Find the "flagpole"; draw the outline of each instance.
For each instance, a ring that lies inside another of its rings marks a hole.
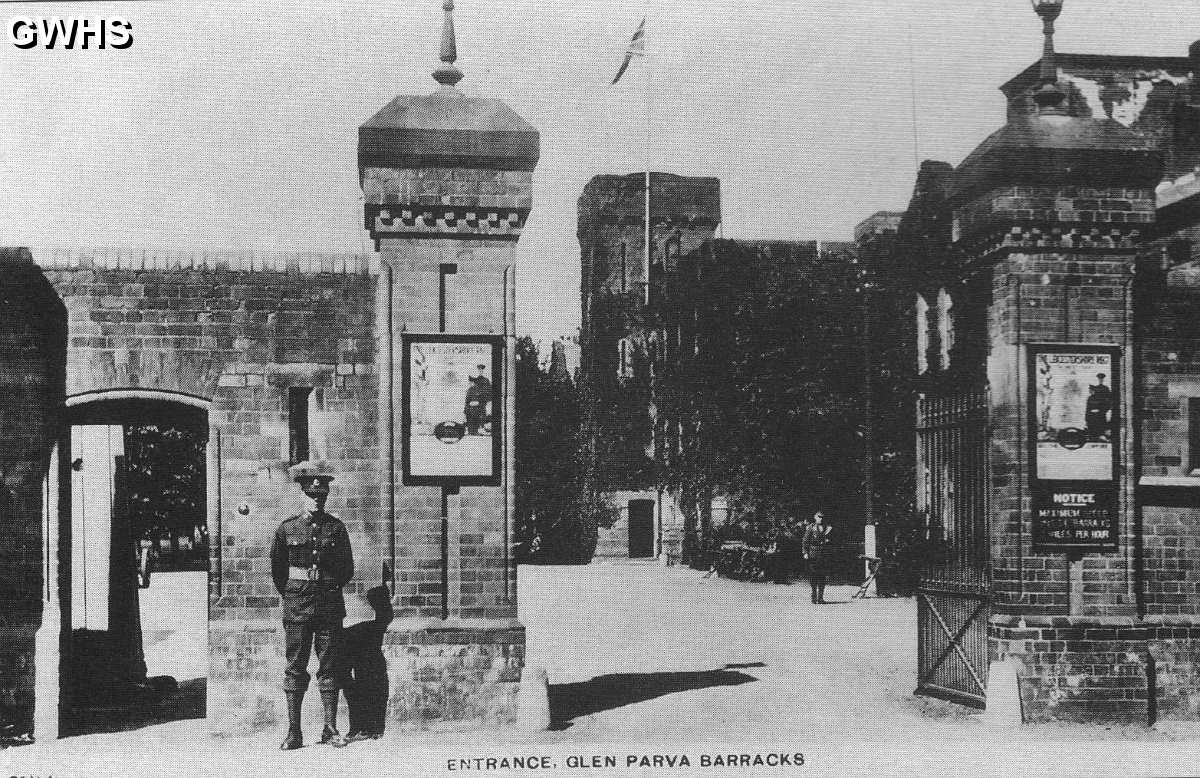
[[[625,73],[634,56],[642,56],[646,61],[646,80],[644,90],[645,111],[644,166],[644,254],[643,263],[644,305],[649,305],[650,293],[651,222],[650,203],[651,171],[650,167],[652,75],[645,37],[649,14],[649,4],[647,4],[647,13],[635,31],[626,50],[625,57],[611,83],[615,85]]]
[[[647,307],[650,302],[651,229],[651,181],[650,158],[651,130],[651,95],[652,73],[649,40],[649,30],[651,14],[650,4],[647,3],[645,19],[646,28],[643,33],[643,56],[646,74],[645,95],[645,141],[644,146],[645,180],[644,239],[645,243],[644,272],[645,285],[644,303]]]

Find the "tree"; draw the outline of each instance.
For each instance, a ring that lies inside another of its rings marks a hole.
[[[674,359],[668,359],[655,393],[664,438],[662,486],[677,494],[687,522],[685,539],[693,550],[703,549],[712,539],[706,509],[715,493],[728,494],[737,510],[779,525],[801,514],[833,506],[837,518],[857,518],[861,475],[863,418],[858,272],[854,264],[797,250],[784,252],[765,246],[717,240],[711,252],[697,256],[694,271],[679,279],[680,288],[667,296],[674,309],[663,311],[665,321],[683,322]]]
[[[582,442],[582,416],[578,393],[566,367],[561,345],[557,344],[547,369],[541,369],[537,346],[529,337],[522,337],[517,344],[516,383],[517,387],[516,450],[516,526],[520,561],[577,564],[590,562],[597,542],[597,509],[585,486],[584,462],[587,452]]]
[[[124,435],[126,458],[126,484],[129,516],[135,540],[171,537],[173,546],[180,536],[192,537],[197,527],[202,529],[206,526],[205,507],[206,502],[205,457],[206,436],[203,432],[184,426],[149,424],[126,425]],[[207,549],[203,547],[183,556],[188,557],[186,565],[203,569],[207,562]]]

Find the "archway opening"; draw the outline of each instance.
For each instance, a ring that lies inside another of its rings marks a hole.
[[[70,475],[61,486],[68,506],[61,531],[70,541],[69,584],[61,594],[64,636],[69,636],[60,667],[63,694],[61,734],[68,735],[131,729],[154,723],[205,716],[207,665],[208,530],[206,520],[206,453],[208,426],[206,409],[184,402],[127,398],[94,400],[68,407]]]

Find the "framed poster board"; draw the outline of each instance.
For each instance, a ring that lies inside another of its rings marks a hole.
[[[495,336],[433,334],[429,335],[403,334],[402,339],[402,408],[401,429],[403,482],[407,485],[499,485],[501,469],[503,358],[503,339]]]
[[[1117,495],[1120,443],[1120,348],[1103,345],[1032,344],[1028,347],[1029,371],[1029,429],[1034,549],[1050,551],[1116,551],[1118,543]]]

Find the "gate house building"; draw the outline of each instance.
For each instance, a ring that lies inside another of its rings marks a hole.
[[[1153,721],[1157,717],[1195,718],[1200,708],[1200,179],[1200,43],[1185,57],[1054,55],[1049,28],[1045,58],[1004,85],[1009,121],[956,167],[926,161],[896,240],[895,263],[909,268],[918,294],[917,496],[943,546],[939,564],[922,579],[919,602],[919,691],[982,706],[988,690],[989,663],[1014,662],[1025,721],[1056,718]],[[1041,3],[1039,13],[1057,11],[1057,3]]]
[[[531,208],[531,177],[539,155],[539,133],[500,101],[465,97],[459,90],[449,0],[436,92],[396,98],[361,126],[357,145],[366,227],[377,251],[368,255],[293,255],[122,250],[4,250],[0,257],[0,537],[0,716],[45,739],[71,718],[86,678],[72,593],[84,580],[72,563],[81,506],[72,504],[72,477],[113,468],[95,446],[80,452],[81,428],[186,419],[207,433],[206,520],[209,541],[208,720],[217,734],[281,727],[283,646],[279,598],[271,582],[268,553],[274,530],[299,504],[286,469],[298,459],[326,460],[336,473],[328,506],[348,526],[358,572],[345,590],[350,624],[371,616],[364,592],[382,581],[392,589],[395,614],[383,648],[389,662],[391,723],[418,726],[444,721],[507,722],[513,720],[526,638],[516,618],[515,567],[512,557],[512,410],[515,246]],[[500,339],[502,399],[490,434],[503,436],[494,486],[409,486],[401,469],[402,333],[483,335]],[[119,506],[112,506],[111,536],[89,550],[111,557],[104,641],[112,657],[140,650],[133,568]]]

